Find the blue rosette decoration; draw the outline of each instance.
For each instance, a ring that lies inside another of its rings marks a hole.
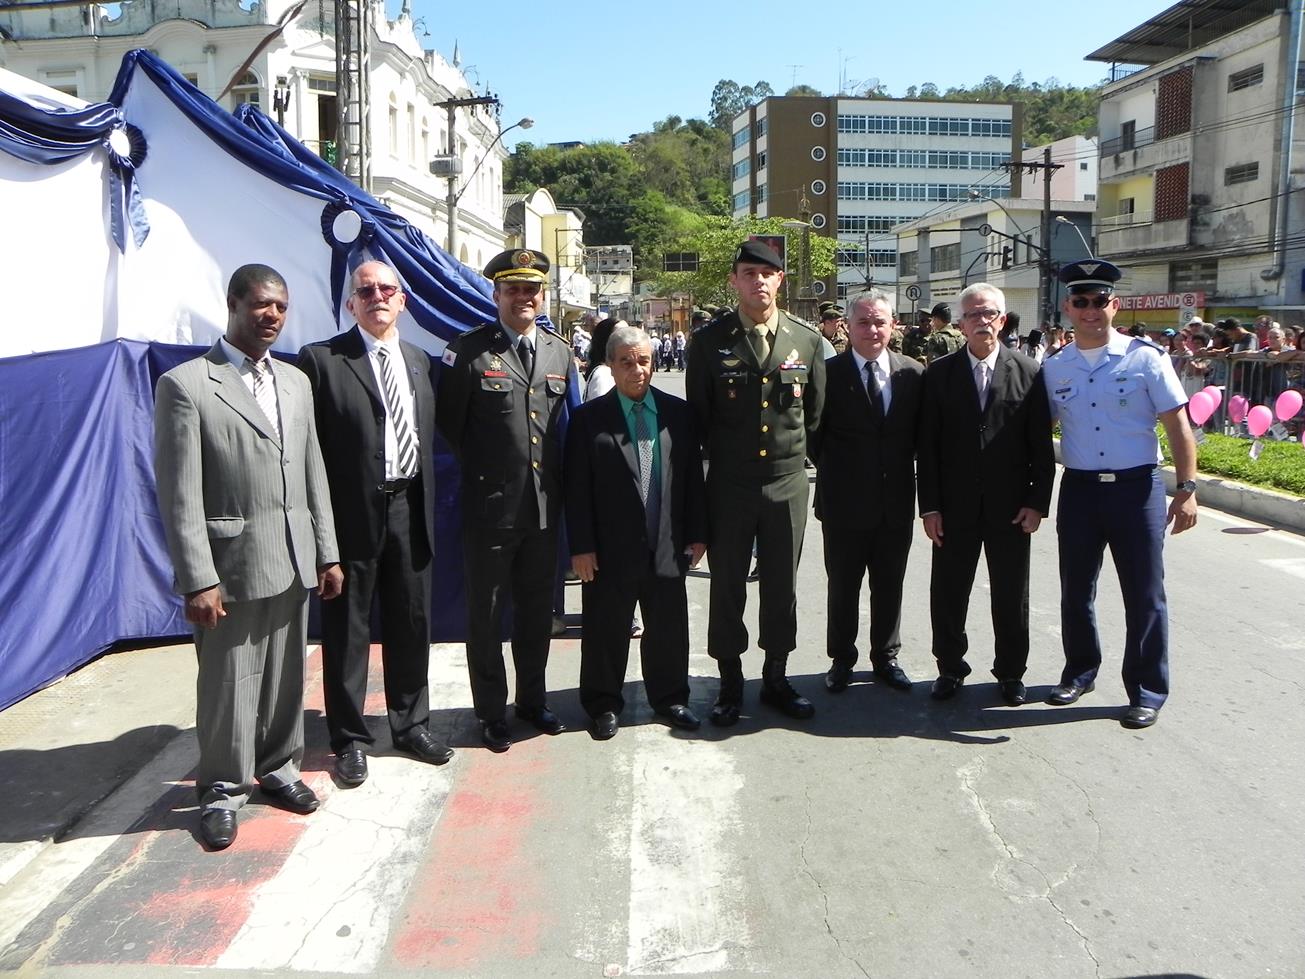
[[[139,249],[147,238],[150,227],[138,186],[135,181],[136,171],[146,158],[148,149],[144,133],[136,126],[120,118],[102,142],[109,164],[111,234],[120,251],[125,251],[125,224],[130,223],[135,246]]]
[[[375,236],[376,228],[373,220],[357,208],[347,198],[342,198],[327,204],[323,209],[321,217],[322,236],[332,249],[331,272],[331,283],[334,311],[338,330],[341,300],[346,274],[363,262],[364,250]]]

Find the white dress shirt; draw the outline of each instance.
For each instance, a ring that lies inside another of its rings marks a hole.
[[[887,415],[891,402],[891,373],[889,351],[885,347],[873,362],[876,375],[880,385],[884,413]],[[868,361],[853,348],[852,352],[862,384],[866,387],[867,397],[871,395],[865,368]]]
[[[986,366],[987,387],[981,402],[981,407],[987,404],[987,393],[991,390],[998,351],[998,346],[982,361],[974,356],[967,346],[966,355],[969,361],[971,375],[973,378],[979,363],[983,362]]]
[[[385,419],[385,480],[390,481],[403,478],[399,465],[399,454],[397,436],[385,395],[385,388],[378,351],[384,347],[393,373],[401,402],[419,452],[421,451],[414,400],[407,363],[403,356],[397,335],[387,340],[379,340],[366,331],[359,328],[382,402],[386,406]]]
[[[242,382],[251,395],[254,396],[254,371],[247,361],[254,359],[233,346],[224,337],[219,339],[220,348],[231,364],[236,368]],[[271,367],[271,359],[268,353],[258,360],[268,362],[267,378],[271,379],[274,395],[277,389],[275,374]]]

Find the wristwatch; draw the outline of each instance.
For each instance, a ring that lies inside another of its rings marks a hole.
[[[1195,480],[1188,479],[1177,483],[1175,491],[1178,492],[1186,492],[1194,494],[1197,490],[1197,484]]]

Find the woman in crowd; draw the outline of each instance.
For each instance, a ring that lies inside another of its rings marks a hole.
[[[625,325],[624,321],[608,318],[597,324],[590,339],[588,367],[586,374],[586,383],[583,400],[589,401],[601,396],[615,386],[610,368],[606,363],[606,345],[616,326]]]

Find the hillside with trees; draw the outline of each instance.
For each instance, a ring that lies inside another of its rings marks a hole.
[[[668,251],[694,251],[704,254],[717,248],[722,236],[740,235],[744,226],[730,227],[730,125],[740,111],[775,94],[765,80],[747,86],[723,78],[711,92],[706,120],[671,115],[653,125],[652,131],[632,135],[626,143],[605,142],[561,148],[520,143],[505,170],[505,191],[524,194],[542,186],[548,188],[559,205],[579,208],[586,214],[585,241],[590,244],[632,244],[639,280],[658,279],[665,288],[685,288],[684,273],[668,276],[661,273],[662,255]],[[1070,135],[1095,133],[1098,89],[1061,85],[1057,79],[1028,83],[1018,71],[1008,83],[991,74],[975,85],[940,89],[931,81],[909,86],[900,98],[918,100],[968,101],[1016,101],[1024,104],[1024,145],[1037,145]],[[839,94],[893,98],[877,81],[872,89],[861,88]],[[785,91],[786,95],[823,95],[814,87],[800,83]],[[824,266],[823,250],[813,257],[813,265]]]

